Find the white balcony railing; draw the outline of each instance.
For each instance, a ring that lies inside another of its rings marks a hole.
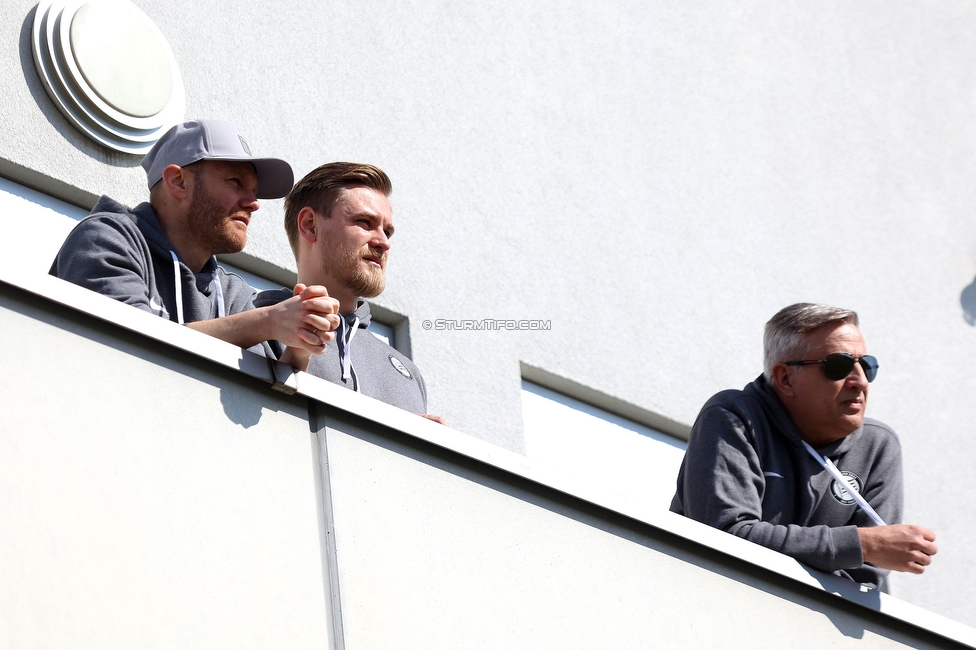
[[[0,370],[0,648],[84,647],[582,648],[681,647],[976,647],[976,630],[876,592],[862,592],[852,583],[803,567],[792,559],[669,513],[635,508],[593,487],[579,487],[515,454],[306,375],[272,370],[263,358],[49,277],[0,270],[0,327],[7,345]]]

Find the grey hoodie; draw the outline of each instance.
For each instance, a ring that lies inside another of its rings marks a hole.
[[[368,302],[360,301],[355,312],[344,316],[334,339],[327,344],[323,354],[312,356],[308,372],[313,375],[414,413],[427,414],[426,386],[418,368],[409,358],[368,331],[371,316]],[[291,297],[293,293],[286,289],[262,291],[255,299],[255,306],[260,307],[276,304]]]
[[[178,257],[174,260],[175,251],[163,233],[151,206],[144,202],[132,210],[104,195],[92,210],[92,214],[77,225],[68,236],[52,265],[50,274],[175,322],[188,323],[241,312],[253,308],[254,290],[239,276],[225,272],[212,256],[200,273],[195,273]],[[177,299],[181,294],[182,300],[179,309]]]
[[[802,445],[800,435],[772,387],[761,376],[743,389],[719,392],[704,405],[694,425],[677,480],[677,488],[670,510],[791,556],[811,566],[880,587],[888,572],[864,563],[857,528],[874,524]],[[903,509],[901,448],[896,434],[882,423],[866,418],[861,428],[818,451],[829,457],[849,481],[856,481],[861,494],[887,524],[900,523]]]

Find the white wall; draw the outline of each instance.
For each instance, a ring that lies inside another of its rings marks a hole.
[[[937,530],[941,551],[926,575],[895,578],[896,595],[975,624],[976,577],[970,541],[976,537],[976,499],[971,486],[974,371],[976,329],[965,320],[960,296],[976,277],[974,70],[976,15],[966,3],[924,2],[556,3],[305,3],[293,0],[253,3],[139,0],[173,47],[185,81],[188,114],[237,121],[255,151],[287,158],[300,176],[323,161],[346,159],[374,162],[391,173],[396,230],[383,306],[410,317],[412,353],[429,384],[430,408],[474,436],[523,452],[520,362],[532,365],[686,424],[716,390],[742,386],[760,373],[761,326],[780,307],[802,299],[858,309],[871,352],[882,361],[868,413],[894,426],[905,444],[907,518]],[[28,39],[33,0],[14,0],[0,6],[0,173],[83,204],[102,191],[131,204],[145,197],[145,182],[137,158],[105,151],[82,137],[52,106],[33,70]],[[280,226],[281,202],[267,201],[253,223],[249,254],[287,269],[293,262]],[[424,319],[486,317],[551,319],[550,332],[424,331]]]
[[[0,384],[0,647],[8,649],[169,647],[292,648],[731,647],[936,648],[954,641],[976,647],[975,630],[828,574],[807,570],[792,559],[671,513],[646,513],[617,498],[617,508],[553,476],[519,455],[305,374],[292,378],[296,396],[272,390],[269,365],[246,351],[49,277],[29,275],[0,263],[0,328],[23,345],[18,354],[6,356]],[[57,372],[38,372],[49,360],[57,349]]]
[[[160,342],[145,346],[113,329],[76,324],[70,309],[53,304],[44,311],[12,301],[5,285],[0,304],[0,328],[19,351],[6,357],[0,377],[0,557],[0,646],[7,648],[115,648],[138,647],[322,648],[332,629],[323,581],[323,545],[315,487],[317,454],[308,428],[305,402],[286,398],[243,376],[229,377],[217,364],[199,365]],[[169,325],[131,309],[132,316]]]
[[[678,471],[686,445],[684,441],[530,382],[522,380],[522,406],[526,456],[579,483],[591,485],[624,499],[641,509],[668,511],[675,490]]]
[[[78,222],[87,215],[88,211],[0,177],[0,257],[9,262],[13,262],[22,268],[40,274],[47,273],[63,241]]]

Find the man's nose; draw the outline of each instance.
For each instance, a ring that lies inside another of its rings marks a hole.
[[[379,249],[385,254],[390,248],[389,238],[382,229],[378,229],[374,231],[374,235],[371,239],[370,244],[371,248]]]
[[[849,385],[855,386],[866,392],[869,384],[863,367],[860,362],[857,362],[852,369],[846,378],[845,382]]]
[[[240,206],[244,209],[250,212],[256,211],[260,208],[260,204],[256,196],[255,192],[251,191],[246,194],[240,201]]]

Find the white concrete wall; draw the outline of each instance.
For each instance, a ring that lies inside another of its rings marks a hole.
[[[638,508],[665,511],[669,508],[686,444],[681,440],[530,382],[522,381],[523,422],[527,457],[533,461],[547,464],[573,482],[593,484],[621,497]]]
[[[200,368],[158,342],[155,349],[123,336],[72,322],[70,313],[30,309],[5,293],[0,299],[0,328],[21,353],[5,356],[0,377],[0,646],[7,648],[126,648],[139,647],[322,648],[332,629],[327,591],[323,588],[323,537],[316,491],[317,455],[303,400],[281,398],[266,385],[225,374],[213,363]]]
[[[345,424],[325,430],[332,483],[344,635],[349,648],[697,648],[924,647],[941,643],[930,638],[915,639],[858,616],[856,609],[838,608],[728,566],[714,564],[663,541],[591,515],[572,506],[515,486],[451,459],[432,458],[403,440],[387,440]]]
[[[294,397],[271,390],[268,364],[227,344],[50,278],[35,278],[13,287],[0,264],[0,328],[24,344],[20,355],[5,358],[0,380],[0,646],[6,649],[146,647],[296,648],[729,647],[976,648],[976,630],[825,573],[806,570],[794,560],[676,515],[618,502],[615,511],[600,496],[575,494],[573,484],[549,478],[526,458],[307,375],[293,375]],[[58,350],[58,372],[38,373],[52,348]]]
[[[325,160],[349,159],[375,162],[391,173],[397,230],[383,305],[410,318],[413,354],[428,380],[432,407],[462,431],[522,451],[519,363],[526,363],[687,424],[710,394],[747,383],[760,372],[761,326],[777,309],[802,299],[853,307],[861,313],[869,347],[882,361],[869,412],[897,429],[905,447],[907,518],[937,530],[941,551],[924,577],[896,577],[894,594],[974,625],[976,509],[971,481],[976,339],[959,299],[976,275],[974,89],[976,13],[964,2],[486,3],[306,3],[288,0],[261,3],[137,1],[170,41],[185,80],[188,116],[222,117],[238,122],[255,151],[283,156],[301,175]],[[33,71],[29,42],[32,0],[12,0],[0,6],[0,173],[80,204],[103,192],[132,203],[145,197],[144,178],[137,158],[108,152],[83,138],[54,108]],[[281,202],[268,201],[252,225],[251,256],[285,268],[293,266],[280,225]],[[549,318],[551,332],[427,332],[419,326],[425,318]]]

